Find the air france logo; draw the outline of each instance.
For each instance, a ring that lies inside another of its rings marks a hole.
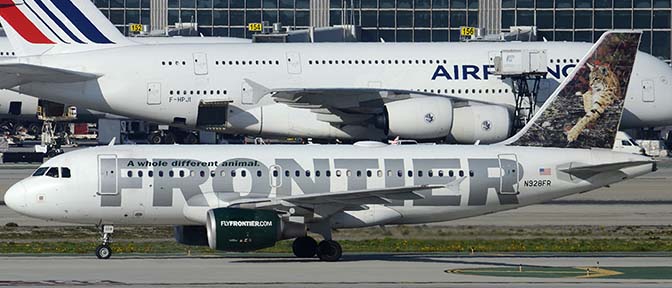
[[[482,66],[472,65],[438,65],[433,74],[431,80],[487,80],[494,75],[494,66],[487,64]],[[566,77],[576,65],[574,64],[567,64],[562,66],[558,64],[548,68],[548,76],[555,79],[560,79]]]
[[[425,120],[428,124],[432,124],[430,123],[434,122],[435,118],[434,114],[430,113],[427,113],[424,117]]]
[[[47,1],[40,0],[22,1],[22,5],[17,5],[11,0],[0,0],[0,16],[22,37],[27,41],[33,44],[55,44],[54,38],[50,38],[48,35],[57,38],[59,43],[70,44],[74,42],[81,44],[93,43],[100,44],[111,44],[115,43],[108,38],[69,0]]]

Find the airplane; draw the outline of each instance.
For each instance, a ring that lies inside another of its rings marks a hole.
[[[416,224],[453,220],[513,209],[595,189],[655,171],[657,162],[647,156],[612,151],[639,43],[641,32],[605,32],[528,124],[514,136],[501,143],[489,145],[464,145],[444,144],[392,145],[369,141],[348,145],[217,145],[101,146],[69,152],[48,160],[29,177],[10,187],[4,198],[6,206],[19,213],[40,219],[99,226],[103,235],[102,243],[96,250],[97,258],[111,258],[110,240],[116,225],[176,225],[176,241],[189,245],[207,245],[213,249],[225,251],[251,251],[273,246],[277,241],[295,238],[292,247],[296,257],[336,261],[342,257],[342,247],[332,238],[332,230],[383,225]],[[318,243],[307,232],[319,234],[326,239]]]
[[[86,0],[27,0],[19,2],[2,0],[0,10],[3,25],[12,44],[16,48],[18,60],[0,63],[1,88],[10,88],[25,94],[60,103],[72,103],[86,108],[173,126],[184,126],[224,133],[270,137],[295,137],[348,140],[415,139],[442,139],[459,143],[496,143],[510,136],[512,128],[511,112],[515,105],[509,81],[493,75],[493,59],[503,50],[545,50],[548,58],[548,79],[541,81],[539,98],[544,101],[592,46],[586,43],[547,42],[429,43],[328,43],[174,44],[140,45],[125,38],[93,4]],[[622,128],[649,127],[672,124],[672,97],[668,96],[672,83],[672,68],[647,53],[638,53],[633,82],[629,88]]]
[[[38,98],[7,89],[0,91],[0,122],[12,122],[16,128],[26,128],[33,134],[39,134],[41,128],[38,123],[37,112],[40,102]],[[129,37],[130,40],[144,45],[185,43],[196,44],[215,43],[219,44],[226,43],[251,43],[251,40],[243,38],[223,37],[188,37],[175,36],[171,37]],[[121,119],[122,117],[89,109],[76,109],[77,113],[77,117],[76,121],[83,122],[95,122],[102,118]],[[16,57],[16,53],[6,37],[0,37],[0,60],[12,60]],[[61,112],[73,105],[44,101],[41,102],[43,107],[49,105],[61,107]]]

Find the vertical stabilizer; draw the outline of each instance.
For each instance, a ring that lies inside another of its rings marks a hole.
[[[40,55],[52,50],[56,53],[65,53],[115,47],[115,45],[125,45],[132,44],[97,8],[90,0],[0,0],[0,21],[8,37],[18,56],[25,56]]]
[[[641,32],[629,31],[611,31],[603,34],[570,75],[561,84],[526,126],[519,132],[504,143],[509,145],[520,146],[586,148],[612,148],[623,111],[625,97],[639,44]]]

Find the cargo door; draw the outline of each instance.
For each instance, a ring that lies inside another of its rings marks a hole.
[[[288,52],[286,53],[287,61],[287,65],[288,73],[291,74],[301,74],[302,71],[300,54],[297,52]]]
[[[148,83],[147,88],[147,104],[150,105],[157,105],[161,104],[161,84],[159,83],[153,82],[155,83]]]
[[[513,195],[518,194],[519,182],[518,184],[520,170],[519,172],[518,166],[517,155],[515,154],[499,154],[498,157],[500,169],[500,186],[499,193],[505,195]]]
[[[98,169],[99,173],[98,186],[98,194],[103,195],[118,195],[118,174],[117,155],[98,155]]]
[[[655,95],[654,84],[653,80],[643,80],[642,83],[642,101],[645,102],[655,102]]]
[[[196,75],[206,75],[208,74],[207,55],[208,54],[202,53],[194,53],[193,56],[194,67],[194,71]]]

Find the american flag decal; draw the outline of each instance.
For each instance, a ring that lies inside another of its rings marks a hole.
[[[539,168],[539,175],[551,175],[551,168]]]

